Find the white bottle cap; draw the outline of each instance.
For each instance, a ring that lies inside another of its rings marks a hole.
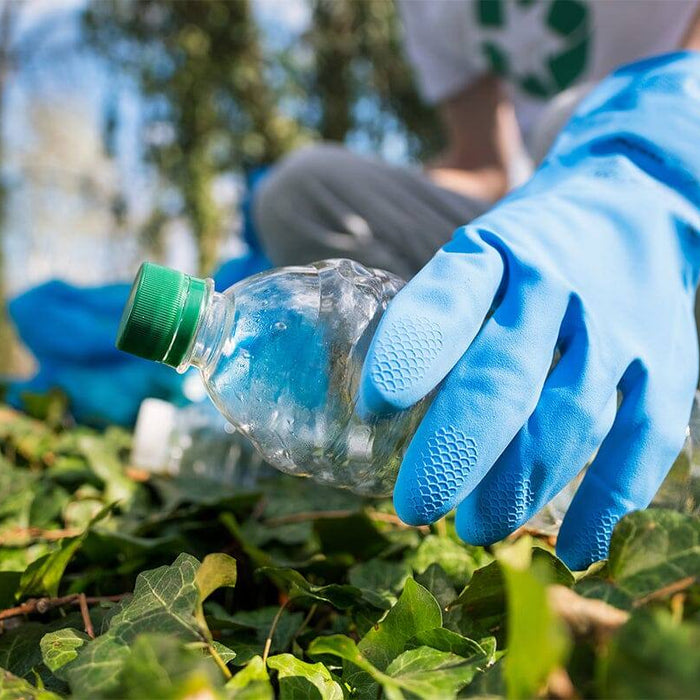
[[[169,452],[172,433],[175,426],[176,412],[176,407],[170,403],[159,399],[149,398],[142,402],[139,410],[134,433],[132,446],[131,459],[133,466],[155,473],[163,473],[169,471]]]

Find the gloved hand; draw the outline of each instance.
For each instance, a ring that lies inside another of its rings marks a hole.
[[[407,524],[431,523],[459,504],[456,523],[459,536],[474,544],[494,543],[521,525],[567,484],[598,451],[570,507],[559,534],[557,552],[573,570],[606,556],[613,525],[628,511],[647,507],[682,445],[697,378],[698,355],[693,306],[700,262],[700,54],[680,53],[643,61],[618,70],[584,101],[531,181],[483,216],[462,229],[396,297],[380,323],[363,370],[359,401],[360,411],[381,414],[408,407],[439,386],[436,395],[405,456],[394,492],[396,511]],[[550,372],[556,348],[562,355]]]

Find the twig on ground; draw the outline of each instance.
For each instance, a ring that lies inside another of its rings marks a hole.
[[[267,519],[262,522],[269,526],[276,526],[317,520],[338,519],[345,518],[363,512],[372,520],[391,524],[403,529],[416,529],[422,532],[428,533],[430,529],[428,526],[411,526],[402,522],[397,515],[369,509],[363,511],[349,510],[337,510],[319,511],[299,512]]]
[[[94,630],[90,616],[89,610],[86,597],[84,593],[80,593],[78,596],[78,600],[86,634],[92,639],[95,639],[95,635]]]
[[[280,618],[289,603],[291,599],[287,599],[279,608],[272,622],[271,627],[265,642],[262,658],[263,664],[266,663],[271,647],[273,636]]]
[[[29,614],[44,614],[52,609],[66,605],[83,604],[81,597],[85,605],[93,604],[103,602],[118,602],[131,593],[116,594],[118,595],[89,597],[82,594],[74,594],[58,597],[31,598],[18,606],[0,611],[0,621],[11,618]]]
[[[652,601],[667,597],[685,590],[691,586],[696,582],[697,577],[693,576],[689,576],[671,583],[638,599],[633,603],[634,607],[640,607]]]
[[[551,672],[547,681],[547,697],[557,700],[569,700],[578,697],[576,691],[569,675],[565,668],[560,667]]]
[[[525,535],[529,535],[538,539],[546,542],[550,547],[556,547],[557,535],[545,532],[536,528],[531,528],[523,525],[511,533],[507,538],[508,541],[514,541]]]
[[[207,648],[210,654],[215,662],[219,667],[223,674],[224,674],[225,678],[229,679],[233,677],[233,675],[226,664],[217,651],[213,644],[207,643]]]
[[[13,547],[25,546],[40,541],[55,541],[70,537],[74,537],[82,534],[83,530],[75,528],[46,530],[34,527],[16,528],[8,530],[0,537],[0,546],[15,546]]]
[[[584,598],[570,589],[562,585],[553,585],[548,588],[548,599],[552,608],[567,625],[574,635],[580,637],[593,636],[600,640],[607,638],[629,620],[629,613],[600,600]]]

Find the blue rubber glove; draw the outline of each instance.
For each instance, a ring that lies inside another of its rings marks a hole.
[[[697,378],[698,355],[693,306],[700,262],[700,54],[682,52],[626,66],[607,79],[584,101],[531,181],[483,216],[462,229],[395,298],[382,320],[364,366],[359,399],[361,411],[381,414],[408,407],[440,386],[404,458],[394,493],[396,512],[409,524],[433,522],[457,505],[457,531],[464,540],[478,545],[496,542],[525,522],[567,484],[598,451],[564,519],[556,550],[570,568],[581,569],[606,555],[613,526],[626,512],[648,506],[682,445]],[[555,349],[562,356],[550,372]]]

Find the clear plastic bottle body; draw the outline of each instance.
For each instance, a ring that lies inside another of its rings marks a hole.
[[[270,271],[240,282],[222,295],[212,294],[185,367],[191,363],[199,366],[212,400],[229,421],[253,442],[266,461],[290,474],[311,476],[322,483],[345,487],[364,495],[382,496],[390,494],[405,450],[426,409],[425,400],[407,411],[366,422],[356,415],[355,404],[362,366],[372,335],[385,308],[404,283],[398,278],[383,271],[371,270],[349,260],[328,260],[308,266]]]

